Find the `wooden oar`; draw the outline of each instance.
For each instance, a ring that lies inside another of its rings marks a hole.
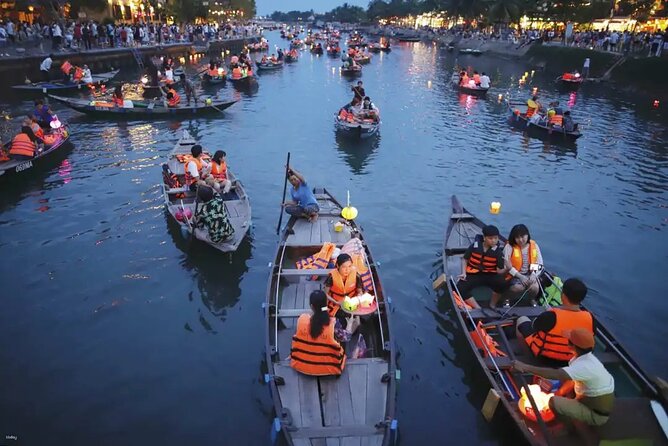
[[[288,176],[290,161],[290,152],[288,152],[287,157],[285,175],[283,192],[281,204],[281,209],[277,227],[276,230],[277,235],[280,231],[280,229],[284,212],[284,207],[285,199],[287,188]]]

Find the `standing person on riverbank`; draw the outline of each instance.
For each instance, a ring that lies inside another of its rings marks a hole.
[[[52,44],[52,48],[55,50],[59,50],[61,46],[62,42],[62,36],[63,38],[62,30],[58,23],[54,21],[51,27]]]
[[[584,79],[588,78],[589,74],[590,66],[590,58],[586,58],[583,65],[582,75]]]

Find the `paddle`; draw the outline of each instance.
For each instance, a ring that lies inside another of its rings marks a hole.
[[[280,215],[276,231],[277,235],[280,231],[280,229],[284,212],[284,208],[283,204],[285,203],[285,199],[287,188],[290,159],[290,151],[287,155],[286,168],[284,178],[284,185],[282,198]]]

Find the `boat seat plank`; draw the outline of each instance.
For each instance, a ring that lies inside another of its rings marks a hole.
[[[363,438],[369,436],[373,436],[377,435],[381,432],[375,426],[359,425],[353,426],[309,427],[303,427],[291,433],[293,439],[333,438],[341,438],[352,437]]]
[[[279,313],[284,310],[296,308],[296,301],[298,293],[298,284],[292,284],[282,289],[279,311]],[[286,328],[294,329],[295,321],[283,321]]]
[[[334,269],[281,269],[281,276],[325,276],[329,274]]]
[[[310,236],[309,241],[310,239],[311,244],[323,244],[323,239],[321,229],[322,218],[313,223],[310,224]]]
[[[340,445],[343,446],[360,446],[361,444],[361,437],[342,437],[341,440]]]
[[[360,446],[381,446],[382,444],[383,439],[383,435],[375,435],[373,436],[366,436],[361,438],[361,441]]]
[[[301,408],[302,426],[307,427],[321,427],[323,424],[320,407],[320,402],[318,386],[318,379],[315,377],[302,374],[298,374],[299,380],[299,401]]]
[[[170,194],[176,194],[189,192],[189,188],[185,187],[180,187],[178,188],[172,188],[166,189],[167,193]]]
[[[386,362],[370,362],[368,365],[367,380],[366,397],[367,401],[366,420],[366,424],[374,425],[379,422],[385,419],[387,393],[387,384],[380,381],[382,377],[388,370],[388,366]]]
[[[324,426],[341,426],[341,414],[337,381],[344,378],[342,376],[338,378],[332,377],[319,377],[321,396]]]
[[[466,219],[470,219],[475,218],[474,216],[468,213],[453,213],[450,218],[455,220]]]
[[[310,245],[310,225],[312,224],[305,219],[301,218],[297,219],[292,227],[294,233],[289,235],[286,240],[286,246],[301,246]]]
[[[327,438],[326,441],[326,445],[324,446],[341,446],[341,439],[339,438]]]
[[[310,439],[306,438],[301,438],[297,439],[293,439],[293,442],[294,446],[312,446],[311,443]]]
[[[327,439],[323,438],[312,438],[310,441],[311,446],[327,446]],[[338,446],[338,441],[337,444]]]
[[[469,312],[475,320],[500,319],[503,314],[503,319],[522,316],[535,317],[546,310],[542,306],[532,307],[527,306],[525,307],[518,306],[511,309],[498,308],[496,311],[486,308],[469,310]],[[463,313],[466,310],[460,309]]]
[[[302,425],[301,407],[299,397],[299,374],[289,366],[274,364],[274,374],[283,378],[285,382],[283,386],[278,386],[278,391],[281,401],[281,405],[289,410],[295,427],[301,427]]]

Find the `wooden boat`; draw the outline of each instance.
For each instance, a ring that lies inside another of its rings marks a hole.
[[[257,85],[257,80],[254,75],[246,75],[239,78],[233,77],[231,73],[228,75],[228,79],[235,87],[243,89],[244,88],[250,88]]]
[[[319,55],[323,55],[324,53],[324,51],[321,45],[319,44],[317,45],[312,45],[310,48],[310,52],[313,54]]]
[[[478,56],[482,54],[483,52],[480,50],[476,49],[464,48],[460,48],[459,51],[460,54],[473,55]]]
[[[339,113],[335,117],[335,128],[343,135],[365,139],[377,134],[381,123],[380,119],[376,120],[368,119],[361,120],[357,118],[353,121],[344,120],[340,118]],[[350,105],[347,105],[341,108],[344,109],[348,112],[350,112]]]
[[[91,84],[68,82],[60,80],[56,81],[40,82],[17,85],[12,86],[13,89],[27,91],[40,91],[44,93],[55,90],[62,91],[88,89],[89,85],[98,86],[108,82],[117,75],[120,70],[113,70],[113,71],[102,73],[92,75],[93,82]]]
[[[268,62],[264,63],[258,62],[256,63],[258,71],[272,71],[280,69],[282,69],[284,65],[282,61],[278,61],[280,62]]]
[[[459,75],[456,71],[452,76],[451,81],[453,88],[461,93],[479,97],[483,97],[487,94],[488,88],[464,86],[459,84],[459,79],[460,79]]]
[[[403,42],[419,42],[421,41],[421,37],[417,36],[401,35],[397,37],[398,41]]]
[[[571,132],[567,132],[563,129],[555,129],[544,125],[540,125],[529,122],[529,120],[526,115],[517,110],[515,110],[508,106],[509,113],[508,122],[512,127],[521,130],[526,131],[529,136],[539,139],[557,143],[575,143],[577,139],[581,137],[582,133],[578,129],[576,124],[575,130]]]
[[[299,57],[297,56],[293,56],[288,53],[286,53],[284,57],[286,63],[293,63],[298,61],[299,59]]]
[[[229,239],[219,243],[212,242],[206,229],[195,228],[193,237],[222,252],[231,252],[236,250],[251,227],[251,206],[243,185],[229,169],[227,178],[233,183],[230,191],[222,196],[232,225],[234,229],[234,235]],[[196,208],[195,193],[190,191],[187,187],[172,188],[163,180],[162,184],[166,210],[188,236],[192,233],[192,222],[177,218],[177,211],[188,209],[194,217]],[[185,165],[178,159],[178,155],[190,155],[192,146],[198,143],[185,129],[170,155],[167,165],[172,173],[176,174],[180,184],[185,184]]]
[[[359,66],[341,67],[340,72],[342,76],[356,77],[362,75],[362,67],[358,65]]]
[[[578,72],[570,78],[564,78],[563,75],[557,77],[555,81],[560,87],[571,90],[577,90],[581,86],[584,81],[584,79]]]
[[[339,47],[335,46],[329,46],[328,44],[327,49],[327,54],[330,56],[337,57],[340,55],[341,51]]]
[[[397,422],[395,418],[396,392],[398,373],[396,369],[396,354],[390,320],[391,304],[381,284],[376,265],[359,226],[352,220],[341,233],[335,231],[333,225],[340,220],[342,205],[325,189],[315,189],[315,194],[320,210],[318,220],[312,224],[306,219],[291,217],[282,233],[271,272],[265,305],[266,325],[266,359],[268,370],[265,380],[269,386],[275,409],[272,437],[282,436],[288,445],[302,446],[323,445],[391,445],[397,439]],[[291,342],[299,315],[309,312],[309,297],[311,292],[322,288],[330,269],[297,270],[294,262],[317,252],[325,242],[331,242],[340,247],[354,237],[362,239],[367,265],[372,273],[373,293],[378,303],[376,311],[365,316],[361,328],[367,348],[367,356],[356,360],[353,355],[359,339],[358,331],[345,346],[347,360],[341,377],[317,377],[300,374],[290,367]]]
[[[65,150],[65,148],[72,145],[69,143],[70,133],[66,125],[49,133],[55,137],[54,142],[47,146],[45,145],[42,151],[37,153],[36,156],[28,160],[15,160],[11,159],[6,161],[0,161],[0,178],[15,178],[36,167],[39,167],[47,163],[52,156],[59,151]],[[4,151],[8,153],[11,146],[11,142],[7,142],[4,147]]]
[[[368,64],[371,62],[371,56],[369,55],[358,55],[360,56],[356,56],[354,59],[356,63],[361,65]]]
[[[379,43],[369,43],[367,47],[368,51],[372,53],[379,53],[381,52],[381,48]]]
[[[75,110],[91,116],[102,117],[115,117],[132,119],[135,118],[165,118],[175,116],[187,116],[200,115],[210,113],[217,113],[233,105],[237,101],[228,101],[200,96],[197,104],[188,106],[183,103],[176,107],[165,107],[162,100],[156,101],[130,101],[134,104],[132,108],[116,107],[109,101],[90,100],[49,95],[49,97]],[[206,103],[207,99],[212,99],[211,104]]]
[[[529,444],[539,446],[573,446],[598,445],[603,440],[640,439],[649,440],[647,444],[664,445],[668,443],[654,413],[665,422],[667,402],[659,390],[600,320],[594,314],[596,329],[596,347],[594,353],[604,364],[615,380],[616,396],[615,406],[608,423],[596,429],[577,422],[576,429],[569,432],[559,421],[547,422],[540,415],[535,422],[524,416],[518,407],[519,391],[527,380],[533,383],[533,377],[513,371],[509,365],[514,358],[526,363],[545,366],[529,352],[524,342],[506,334],[504,327],[510,327],[519,316],[535,317],[547,308],[530,306],[529,299],[499,313],[492,310],[470,309],[464,307],[459,299],[454,278],[461,274],[462,256],[477,235],[481,234],[484,223],[461,205],[454,195],[452,201],[452,212],[445,235],[443,250],[444,271],[447,284],[447,298],[455,313],[456,321],[489,385],[500,398],[500,403],[489,417],[506,423],[509,417]],[[485,331],[498,345],[494,347],[508,356],[498,356],[484,344],[478,348],[473,336],[485,336]],[[475,297],[478,302],[483,302],[491,296],[487,290],[476,290]]]
[[[226,70],[222,68],[218,68],[218,75],[213,76],[206,72],[201,75],[201,78],[203,82],[211,85],[225,83],[227,78],[227,74]]]

